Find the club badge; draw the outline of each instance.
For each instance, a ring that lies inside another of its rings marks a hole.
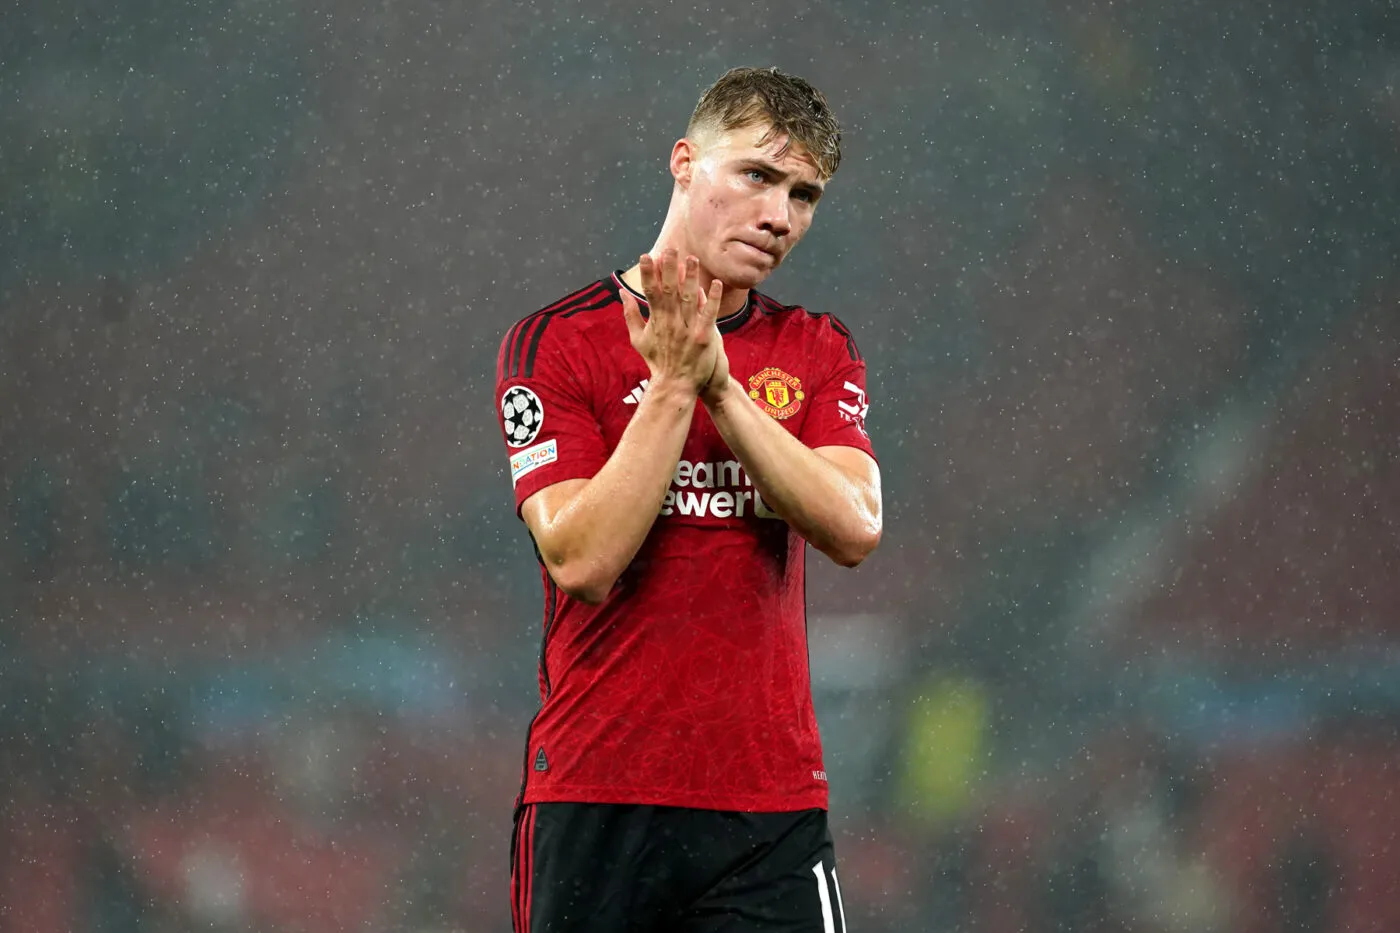
[[[765,413],[778,420],[784,420],[791,417],[798,411],[805,396],[800,379],[791,375],[776,367],[767,367],[748,379],[749,395]]]

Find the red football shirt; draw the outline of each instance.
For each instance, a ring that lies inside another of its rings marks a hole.
[[[545,613],[539,680],[543,704],[529,729],[521,802],[631,803],[747,811],[786,811],[827,806],[827,786],[809,679],[804,582],[805,541],[766,507],[702,406],[698,407],[662,509],[639,552],[605,601],[596,607],[568,598],[542,568]],[[593,476],[607,461],[645,390],[649,369],[630,343],[618,291],[625,286],[615,273],[518,322],[506,335],[497,361],[498,414],[509,452],[517,511],[533,493],[560,481]],[[841,444],[873,453],[864,423],[866,408],[865,365],[848,330],[834,317],[789,307],[753,291],[744,309],[720,323],[731,368],[758,405],[810,448]]]

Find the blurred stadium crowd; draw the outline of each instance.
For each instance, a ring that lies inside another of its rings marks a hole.
[[[533,695],[540,608],[537,571],[511,502],[490,394],[497,341],[511,322],[649,247],[668,192],[663,159],[701,88],[733,63],[776,63],[822,86],[848,126],[846,159],[808,241],[765,291],[842,317],[871,362],[871,425],[887,483],[885,544],[854,573],[810,562],[811,651],[848,920],[865,933],[1376,933],[1400,926],[1400,279],[1400,34],[1380,3],[1094,3],[904,6],[799,0],[637,17],[609,1],[539,10],[515,3],[64,0],[20,3],[0,31],[0,517],[0,931],[506,931],[509,820]]]

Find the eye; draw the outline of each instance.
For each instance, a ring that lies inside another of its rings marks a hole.
[[[758,169],[748,169],[744,174],[756,183],[762,183],[766,181],[767,177],[765,173]]]
[[[806,189],[798,189],[793,191],[793,197],[804,203],[812,203],[814,199],[812,192]]]

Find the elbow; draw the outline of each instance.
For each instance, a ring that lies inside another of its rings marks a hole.
[[[575,600],[595,607],[605,601],[612,589],[611,585],[603,586],[582,586],[566,587],[561,584],[560,589],[564,591],[566,595]]]
[[[607,599],[616,582],[615,578],[576,561],[548,565],[549,572],[556,585],[570,598],[589,605],[598,605]]]
[[[882,536],[882,528],[877,524],[872,524],[844,540],[836,543],[830,548],[826,550],[827,556],[840,566],[847,568],[857,567],[877,548]]]
[[[854,508],[839,525],[841,529],[829,546],[821,549],[834,563],[846,568],[856,568],[879,546],[883,532],[883,510],[877,477],[866,485]]]

